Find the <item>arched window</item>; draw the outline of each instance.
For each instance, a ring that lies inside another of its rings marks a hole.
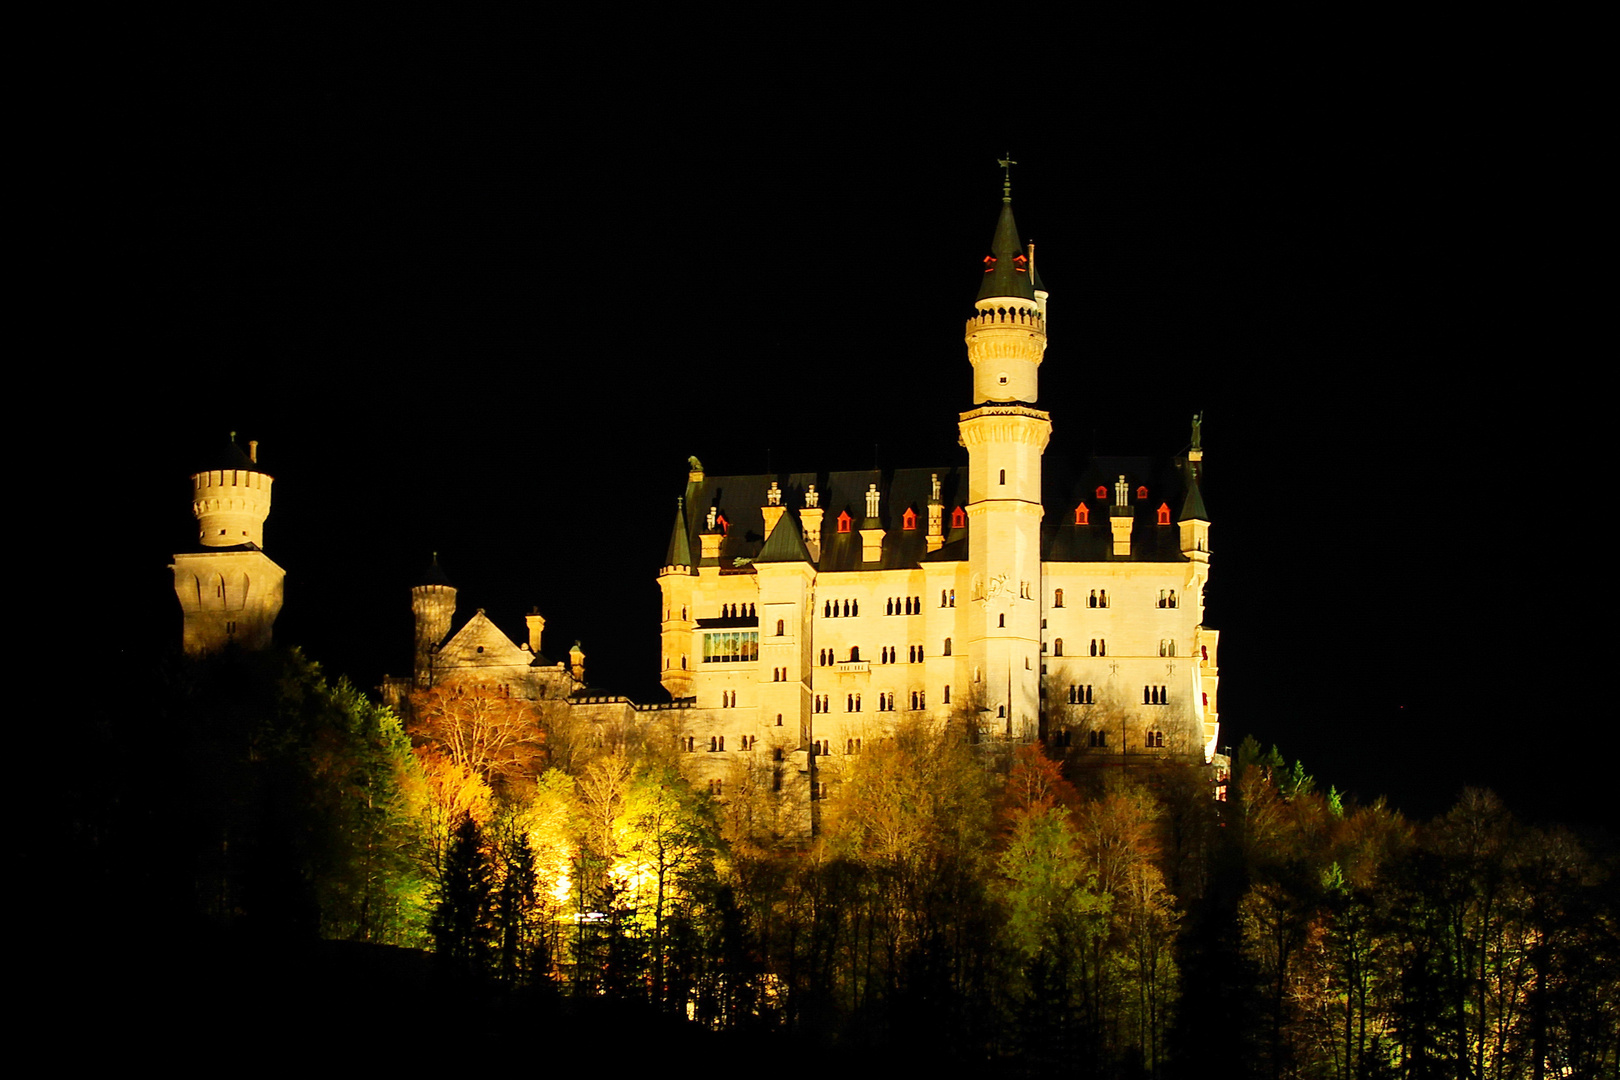
[[[1004,486],[1006,482],[1006,470],[1002,468],[999,472],[999,481],[1000,485]]]
[[[1006,617],[1004,613],[998,616],[999,620],[998,625],[999,628],[1004,628],[1006,624],[1005,619]]]
[[[1166,598],[1166,591],[1161,588],[1157,603],[1157,607],[1162,609],[1167,607]]]
[[[1167,655],[1171,657],[1176,657],[1176,646],[1174,638],[1167,640],[1167,646],[1168,650]]]
[[[1003,704],[998,706],[998,713],[997,711],[998,718],[1005,718],[1006,714],[1006,706]]]
[[[1095,608],[1098,606],[1098,599],[1096,590],[1091,590],[1088,602],[1088,607]]]
[[[1174,608],[1178,607],[1178,602],[1176,593],[1173,589],[1169,591],[1168,605],[1170,608]]]
[[[1059,588],[1054,591],[1054,599],[1053,608],[1062,608],[1064,605],[1064,594],[1063,589]]]
[[[950,687],[947,683],[943,689],[943,703],[948,705],[950,702]]]
[[[859,647],[857,646],[851,646],[850,655],[850,662],[857,662],[860,660]]]
[[[1208,649],[1207,645],[1200,645],[1201,660],[1207,664],[1209,658],[1208,655]]]
[[[1208,696],[1208,692],[1202,692],[1202,704],[1204,708],[1208,708],[1209,703]]]
[[[1060,638],[1056,638],[1053,644],[1053,655],[1057,657],[1061,657],[1064,655],[1063,650],[1063,640]]]
[[[1098,655],[1098,644],[1097,639],[1092,639],[1090,645],[1090,653],[1093,657]]]
[[[947,594],[946,590],[942,589],[940,607],[944,609],[947,605]]]
[[[779,618],[776,625],[776,636],[785,636],[785,620]]]
[[[776,714],[776,726],[783,726],[783,714],[778,713],[780,714]]]
[[[827,618],[831,617],[831,606],[830,602],[824,602],[823,618]]]
[[[858,693],[854,695],[854,711],[859,712],[861,711],[862,699],[861,694]]]
[[[943,644],[942,655],[947,656],[952,656],[952,639],[948,637],[944,639]]]
[[[949,607],[954,608],[956,598],[954,589],[949,590]]]
[[[1105,589],[1099,591],[1099,607],[1104,608],[1110,607],[1106,591]]]

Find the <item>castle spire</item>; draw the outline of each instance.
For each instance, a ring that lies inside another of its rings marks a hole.
[[[984,260],[985,275],[976,299],[981,300],[994,297],[1014,297],[1030,300],[1035,300],[1034,288],[1030,279],[1028,259],[1024,252],[1012,211],[1010,191],[1010,167],[1013,162],[1008,159],[998,159],[1006,174],[1004,179],[1002,205],[991,246],[991,255]]]

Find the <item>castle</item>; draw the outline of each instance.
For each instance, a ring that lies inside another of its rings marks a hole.
[[[411,592],[416,631],[412,677],[385,680],[384,698],[403,707],[412,691],[466,681],[500,684],[504,692],[561,702],[597,724],[664,721],[696,780],[721,796],[743,769],[767,774],[799,831],[813,827],[814,805],[836,785],[842,762],[903,717],[966,723],[980,740],[1044,741],[1074,757],[1129,763],[1158,759],[1216,763],[1218,633],[1202,625],[1211,525],[1200,491],[1203,451],[1196,417],[1188,449],[1171,459],[1093,458],[1067,484],[1043,483],[1043,453],[1051,433],[1051,416],[1038,405],[1038,375],[1047,344],[1049,298],[1005,192],[965,337],[972,374],[972,406],[958,416],[968,464],[906,469],[714,477],[693,457],[657,578],[662,593],[660,678],[672,701],[651,706],[586,691],[583,654],[576,643],[566,662],[552,663],[541,654],[542,616],[529,614],[527,640],[515,644],[481,611],[455,631],[456,592],[436,563]],[[204,551],[175,557],[175,582],[186,616],[186,647],[196,652],[228,642],[263,644],[281,602],[281,572],[259,549],[271,484],[248,458],[193,478]]]

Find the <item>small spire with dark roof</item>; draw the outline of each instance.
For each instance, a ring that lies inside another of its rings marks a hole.
[[[684,498],[677,497],[677,511],[673,528],[666,554],[664,566],[694,566],[691,554],[690,541],[684,510]]]
[[[976,298],[980,300],[995,297],[1015,297],[1034,301],[1034,290],[1011,207],[1010,186],[1010,166],[1013,162],[1009,159],[999,159],[1008,176],[1004,181],[1003,203],[992,242],[992,254],[986,261],[984,278]]]
[[[437,586],[454,587],[441,567],[435,550],[433,554],[431,565],[418,579],[414,586]]]

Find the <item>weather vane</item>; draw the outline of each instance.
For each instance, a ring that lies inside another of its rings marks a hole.
[[[1010,202],[1010,167],[1018,163],[1012,159],[1009,150],[1005,158],[998,159],[998,164],[1004,169],[1003,198],[1004,202]]]

